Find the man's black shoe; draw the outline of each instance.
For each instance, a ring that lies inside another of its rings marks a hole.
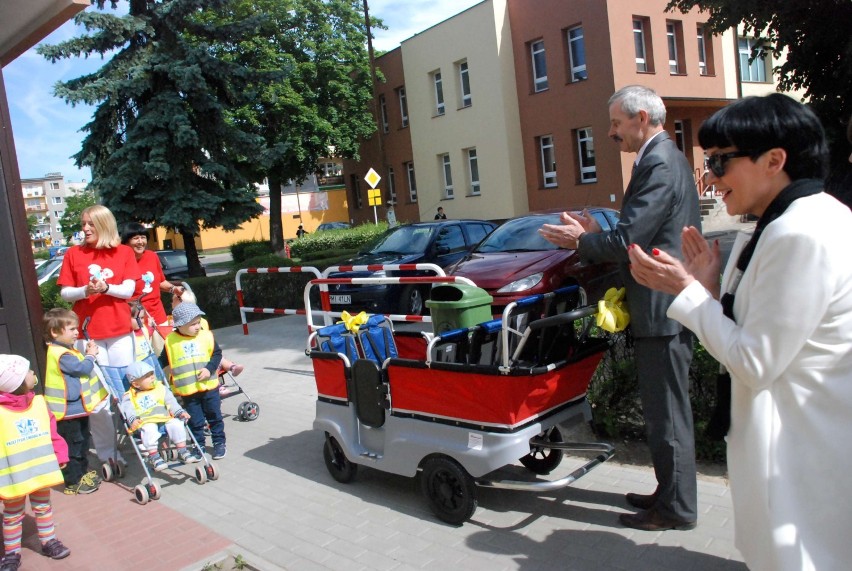
[[[684,530],[693,530],[697,525],[697,521],[687,521],[662,515],[657,509],[652,509],[641,511],[635,514],[621,514],[619,517],[621,524],[630,528],[647,531]]]
[[[659,495],[656,493],[646,495],[634,493],[627,493],[625,496],[627,503],[636,508],[642,510],[648,510],[654,506]]]

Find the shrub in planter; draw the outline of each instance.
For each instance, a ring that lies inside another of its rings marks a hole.
[[[271,245],[269,241],[251,240],[244,240],[237,242],[230,246],[230,250],[233,262],[236,264],[241,263],[250,258],[273,253]]]
[[[307,255],[325,252],[331,250],[355,250],[362,249],[374,240],[388,228],[387,223],[383,222],[377,224],[363,224],[351,229],[341,230],[333,232],[320,232],[307,235],[290,243],[291,255],[296,258],[302,258]]]

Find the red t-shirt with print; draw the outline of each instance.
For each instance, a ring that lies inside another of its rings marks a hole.
[[[132,299],[137,299],[142,296],[141,300],[144,307],[148,314],[154,319],[157,324],[162,324],[168,319],[161,298],[160,284],[166,280],[158,257],[152,250],[145,250],[139,260],[137,260],[140,276],[136,283],[136,288]],[[146,283],[140,277],[150,271],[153,276],[153,280],[150,285],[151,291],[144,294],[142,291]]]
[[[125,279],[138,280],[140,274],[133,250],[124,244],[113,248],[97,249],[86,246],[74,246],[66,251],[57,283],[61,286],[79,287],[87,285],[95,272],[100,271],[108,284],[120,285]],[[88,334],[93,339],[103,339],[131,333],[130,308],[126,300],[117,298],[108,294],[95,294],[74,303],[73,308],[79,319],[81,327],[86,317],[92,317],[88,327]]]

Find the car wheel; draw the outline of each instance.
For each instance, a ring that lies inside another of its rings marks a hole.
[[[422,290],[413,285],[407,285],[403,289],[399,298],[398,313],[406,315],[423,315],[424,311],[424,298]]]

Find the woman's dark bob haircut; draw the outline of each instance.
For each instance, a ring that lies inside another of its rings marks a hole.
[[[755,160],[766,151],[775,148],[783,148],[787,154],[784,170],[792,180],[808,178],[825,179],[828,172],[828,149],[823,128],[815,114],[806,106],[783,94],[773,93],[762,97],[753,96],[734,102],[715,113],[701,127],[698,134],[699,143],[705,149],[734,147],[738,150],[750,152],[751,159]]]
[[[121,243],[126,245],[133,237],[141,235],[148,237],[149,233],[148,229],[141,224],[136,222],[130,222],[125,224],[122,228],[120,238],[121,236]]]

